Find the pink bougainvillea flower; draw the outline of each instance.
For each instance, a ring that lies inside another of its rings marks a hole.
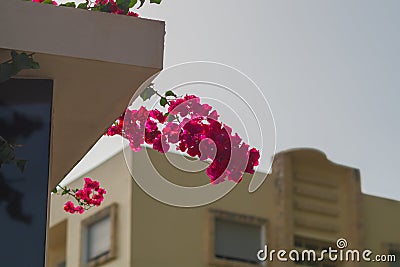
[[[84,188],[77,190],[70,190],[64,191],[69,195],[74,197],[78,201],[78,205],[76,207],[72,201],[67,201],[64,206],[64,211],[73,214],[77,213],[81,214],[87,209],[94,206],[100,206],[104,199],[104,195],[106,194],[106,190],[100,187],[100,183],[87,177],[88,178],[84,178]]]
[[[127,16],[139,17],[139,14],[131,11],[127,13]]]
[[[148,124],[149,111],[145,107],[141,106],[139,110],[133,110],[127,109],[125,113],[125,118],[122,120],[125,121],[126,125],[124,125],[124,131],[121,136],[125,137],[129,142],[130,147],[133,151],[137,152],[141,150],[141,145],[145,143],[145,138],[146,124],[149,128],[152,125]]]
[[[146,130],[145,135],[145,142],[148,144],[152,144],[154,143],[156,138],[158,138],[161,134],[161,132],[156,129],[157,130],[151,131]]]
[[[90,189],[99,190],[99,187],[100,185],[98,181],[93,181],[92,179],[88,178],[84,178],[85,183],[84,187]]]
[[[41,3],[42,3],[46,0],[32,0],[32,2]],[[58,5],[57,2],[53,1],[52,0],[52,4],[56,6]]]
[[[108,2],[108,0],[96,0],[95,3],[97,5],[101,4],[102,5],[106,5]]]
[[[79,206],[75,207],[75,211],[74,209],[75,213],[77,213],[82,214],[85,210],[82,206]]]
[[[170,145],[166,142],[166,138],[163,137],[160,132],[160,134],[155,138],[153,145],[153,149],[154,149],[160,152],[161,153],[165,153],[169,151]]]
[[[254,166],[258,166],[259,164],[259,162],[260,154],[258,150],[254,148],[252,148],[249,152],[249,157],[247,165],[245,172],[252,174],[254,174]]]
[[[205,138],[203,139],[202,139],[199,145],[200,155],[200,160],[204,161],[209,159],[213,160],[215,158],[217,149],[216,146],[213,141],[209,138]]]
[[[150,119],[147,119],[145,126],[147,131],[154,131],[158,130],[158,128],[157,123],[149,118]]]
[[[98,194],[102,195],[106,194],[106,190],[103,188],[99,188],[98,193]]]
[[[90,4],[89,9],[93,9],[98,8],[99,6],[103,7],[107,7],[101,10],[107,10],[106,12],[113,14],[127,15],[128,16],[139,17],[139,14],[131,11],[127,12],[125,10],[118,8],[118,6],[115,0],[96,0],[95,2]],[[43,3],[46,1],[44,0],[30,0],[33,2],[39,3]],[[58,4],[56,1],[52,1],[52,5],[58,6]],[[47,1],[46,4],[48,3]]]
[[[101,194],[95,194],[93,197],[91,203],[92,201],[92,204],[96,206],[100,206],[103,200],[104,200],[104,196]]]
[[[169,151],[171,144],[175,144],[177,150],[188,154],[189,156],[196,157],[203,161],[212,160],[211,164],[206,168],[206,173],[210,178],[210,182],[214,184],[220,183],[226,180],[232,181],[237,183],[241,181],[244,173],[254,174],[254,168],[259,165],[260,152],[254,148],[249,149],[249,145],[244,142],[237,133],[233,134],[230,127],[218,121],[220,114],[209,105],[201,103],[200,98],[194,95],[186,95],[183,97],[178,97],[168,100],[168,113],[164,114],[158,109],[150,110],[142,107],[138,110],[127,110],[125,116],[125,124],[123,130],[111,127],[107,133],[109,135],[120,134],[129,140],[132,151],[139,151],[142,144],[146,143],[152,145],[152,148],[164,154]],[[113,127],[119,127],[123,123],[118,123]]]
[[[76,206],[72,203],[74,202],[69,201],[65,203],[64,207],[64,211],[72,214],[77,213],[82,214],[84,212],[84,208],[81,206]]]
[[[216,110],[213,111],[206,117],[214,120],[218,120],[219,116],[219,115]]]
[[[199,117],[207,117],[212,109],[213,108],[209,105],[207,104],[201,104],[195,101],[191,100],[189,100],[190,102],[190,110],[191,116],[192,118]]]
[[[73,213],[71,214],[75,213],[75,207],[73,202],[71,201],[69,201],[65,203],[64,207],[64,211],[66,212]]]
[[[156,109],[149,111],[149,116],[154,119],[158,121],[160,123],[164,123],[166,121],[167,117],[167,116],[163,114],[163,113]]]
[[[188,109],[186,105],[184,104],[185,100],[183,99],[175,99],[177,100],[172,100],[170,101],[170,105],[168,109],[168,113],[172,115],[178,115],[178,114],[183,117],[185,117],[188,113]]]
[[[167,139],[169,143],[173,143],[174,144],[178,142],[179,140],[179,134],[181,130],[181,128],[179,124],[172,122],[168,122],[170,123],[167,123],[162,132]]]
[[[88,204],[91,204],[91,199],[92,189],[86,187],[83,189],[79,190],[75,193],[75,197],[79,200],[81,200]]]

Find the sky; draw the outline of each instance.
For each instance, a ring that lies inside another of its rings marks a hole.
[[[138,11],[141,17],[166,21],[166,33],[164,61],[165,68],[182,63],[196,61],[207,61],[218,62],[235,68],[249,76],[260,89],[270,105],[276,126],[276,144],[277,152],[288,149],[302,147],[316,148],[324,152],[331,161],[360,169],[363,193],[399,200],[399,173],[396,166],[400,149],[400,125],[399,121],[400,107],[397,103],[400,98],[400,32],[398,28],[400,21],[398,14],[400,2],[359,0],[355,1],[273,1],[259,0],[251,1],[205,0],[201,1],[177,0],[163,0],[161,5],[147,4]],[[102,138],[94,148],[68,176],[68,181],[120,150],[121,142],[118,138]],[[257,105],[257,95],[246,95],[249,104]],[[217,93],[214,97],[224,96]]]

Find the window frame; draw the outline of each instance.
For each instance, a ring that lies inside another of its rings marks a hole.
[[[266,243],[269,231],[269,222],[267,219],[254,216],[250,215],[235,213],[227,211],[220,210],[210,209],[209,214],[209,230],[208,253],[209,263],[212,265],[222,266],[237,267],[245,267],[266,266],[266,262],[255,263],[245,262],[227,259],[219,258],[215,257],[215,230],[216,220],[219,219],[230,221],[242,224],[244,224],[260,226],[261,230],[261,240],[260,249],[263,249]]]
[[[93,267],[101,265],[112,260],[116,258],[116,234],[117,212],[117,204],[115,203],[106,207],[89,217],[81,221],[81,238],[80,243],[81,247],[80,252],[80,267]],[[90,260],[88,258],[88,227],[100,221],[109,216],[110,218],[110,249],[108,253],[97,258]]]

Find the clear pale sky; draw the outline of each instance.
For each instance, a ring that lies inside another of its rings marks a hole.
[[[334,162],[361,169],[362,192],[370,194],[400,200],[398,163],[400,147],[399,99],[400,95],[400,15],[400,1],[281,1],[256,0],[252,1],[204,0],[164,0],[160,6],[147,4],[137,12],[143,17],[164,20],[166,24],[165,67],[185,62],[202,60],[220,62],[236,68],[248,75],[261,89],[271,105],[277,128],[277,151],[299,147],[312,147],[323,151]],[[69,176],[69,180],[97,164],[117,151],[121,145],[119,138],[102,140],[95,148]]]

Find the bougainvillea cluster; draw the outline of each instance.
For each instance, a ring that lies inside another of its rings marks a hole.
[[[136,17],[140,16],[135,12],[129,10],[138,3],[138,0],[95,0],[91,1],[87,0],[86,1],[77,5],[75,2],[69,2],[58,5],[60,6],[69,7],[89,10],[93,11],[108,12],[106,13],[126,15]],[[57,2],[50,0],[32,0],[32,2],[47,4],[52,4],[58,6]],[[161,0],[150,0],[150,4],[151,3],[161,4]],[[146,0],[140,0],[140,4],[139,8],[143,5]]]
[[[127,139],[132,150],[136,152],[141,150],[141,146],[146,143],[156,150],[162,153],[168,152],[172,146],[192,157],[197,157],[201,160],[211,162],[206,171],[212,184],[217,184],[226,180],[241,182],[244,172],[254,174],[254,167],[259,165],[260,152],[256,149],[248,146],[237,133],[233,134],[230,127],[218,121],[219,115],[210,105],[201,103],[200,98],[194,95],[187,95],[179,98],[169,90],[163,97],[157,93],[161,97],[160,104],[164,107],[168,106],[167,112],[163,113],[159,109],[148,110],[143,106],[136,110],[127,110],[105,134],[110,136],[120,135]]]
[[[53,1],[40,0],[32,0],[32,2],[40,3],[44,3],[46,1],[46,3],[56,5],[58,5],[57,2]]]
[[[71,196],[76,200],[78,204],[76,205],[71,201],[66,202],[64,206],[64,211],[73,214],[77,213],[82,214],[86,210],[92,207],[100,206],[104,199],[104,195],[106,194],[106,190],[100,187],[100,183],[89,178],[84,178],[84,187],[81,189],[69,189],[65,187],[59,186],[62,190],[62,196],[67,194]]]
[[[101,11],[113,14],[126,15],[130,16],[139,17],[139,14],[131,11],[127,11],[127,9],[117,4],[117,2],[113,0],[96,0],[94,4],[89,8],[94,9],[99,9],[99,11]]]

